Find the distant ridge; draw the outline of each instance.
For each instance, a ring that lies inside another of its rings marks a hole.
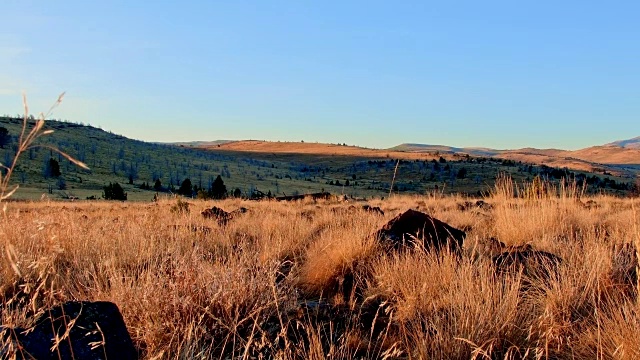
[[[263,141],[251,140],[232,141],[226,140],[185,142],[171,144],[206,149],[216,149],[230,151],[281,153],[318,154],[356,156],[378,156],[404,158],[417,158],[428,153],[432,155],[441,154],[447,158],[455,154],[466,154],[475,157],[495,158],[519,162],[528,163],[600,173],[611,173],[628,176],[634,176],[640,172],[640,136],[632,139],[618,141],[604,145],[594,146],[578,150],[546,149],[539,149],[528,147],[517,149],[494,149],[482,147],[457,147],[451,146],[414,143],[405,143],[386,149],[371,149],[355,146],[316,143]]]
[[[640,149],[640,136],[634,138],[625,140],[621,140],[606,144],[606,146],[616,146],[625,148],[636,149]]]
[[[165,143],[163,144],[189,147],[209,147],[221,145],[229,143],[236,141],[237,140],[216,140],[212,141],[200,141],[178,142],[173,142]]]
[[[573,169],[594,172],[609,172],[632,176],[640,171],[640,136],[632,139],[619,141],[603,145],[574,150],[524,148],[520,149],[503,150],[475,147],[463,148],[440,145],[436,145],[409,143],[402,144],[392,148],[393,150],[413,153],[428,152],[453,153],[461,153],[479,157],[488,157],[539,164],[560,168],[565,167]]]
[[[461,148],[442,145],[434,145],[411,143],[405,143],[389,149],[390,150],[412,152],[435,152],[458,153],[463,153],[475,156],[486,157],[492,157],[504,151],[505,150],[497,150],[488,148],[476,147]]]

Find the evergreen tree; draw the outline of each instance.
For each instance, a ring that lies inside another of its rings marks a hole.
[[[47,166],[45,172],[45,177],[51,176],[52,177],[58,177],[61,175],[60,168],[58,161],[52,158],[50,158],[47,164]]]
[[[212,198],[217,199],[221,199],[225,197],[227,193],[226,185],[224,183],[220,175],[218,175],[214,181],[210,190],[211,196]]]
[[[162,189],[162,184],[160,180],[161,179],[156,179],[153,189],[157,191],[161,191]]]
[[[107,200],[123,200],[121,201],[127,200],[127,194],[121,186],[116,182],[117,183],[111,183],[103,188],[103,198]]]
[[[0,148],[4,148],[4,146],[10,143],[11,139],[11,137],[8,131],[5,127],[0,127]]]
[[[179,189],[178,190],[178,194],[179,194],[190,197],[193,195],[193,189],[192,184],[189,178],[186,178],[182,183]]]

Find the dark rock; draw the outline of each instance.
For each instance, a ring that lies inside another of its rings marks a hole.
[[[589,200],[584,203],[582,203],[582,206],[586,209],[590,209],[588,210],[595,209],[602,207],[595,201],[591,199],[592,200]]]
[[[375,234],[381,241],[389,243],[396,249],[398,249],[405,245],[415,244],[413,238],[420,242],[428,249],[441,250],[444,246],[453,252],[459,252],[462,247],[466,233],[426,214],[410,209],[392,219]]]
[[[345,215],[354,213],[358,210],[357,209],[354,205],[351,205],[347,207],[341,206],[335,207],[331,209],[332,213],[336,214],[337,215]]]
[[[249,210],[247,208],[241,207],[231,212],[232,216],[235,215],[243,214],[248,212]]]
[[[369,205],[363,205],[363,209],[364,211],[373,213],[377,215],[384,215],[384,211],[379,207],[373,207]]]
[[[220,208],[214,206],[210,209],[207,209],[201,212],[202,216],[207,219],[216,219],[220,225],[225,225],[235,217],[241,214],[247,213],[248,209],[241,207],[231,212],[227,212]]]
[[[478,200],[477,202],[476,200],[475,206],[483,210],[488,211],[492,210],[494,206],[482,200]]]
[[[336,344],[343,335],[351,322],[351,311],[345,306],[337,306],[323,300],[306,300],[298,303],[296,307],[288,311],[284,317],[285,321],[285,329],[281,330],[281,334],[288,338],[288,342],[292,342],[301,348],[307,350],[312,346],[314,340],[314,336],[319,336],[320,343],[323,353],[328,354],[330,349],[330,344]]]
[[[637,267],[638,263],[637,252],[635,245],[631,243],[626,243],[613,246],[612,269],[611,278],[614,286],[620,288],[629,295],[636,296],[638,281]]]
[[[221,220],[227,221],[229,217],[229,213],[222,209],[215,206],[213,207],[205,210],[201,212],[201,215],[205,218],[209,219],[214,218],[220,221]]]
[[[34,326],[28,332],[20,328],[11,329],[8,333],[11,339],[10,344],[14,347],[16,359],[85,359],[90,360],[97,359],[138,359],[138,353],[133,344],[121,314],[115,304],[108,302],[68,302],[48,310],[37,319]],[[51,351],[55,344],[53,338],[62,339],[55,350]]]
[[[559,266],[563,260],[556,255],[545,251],[536,250],[529,244],[523,246],[509,247],[505,247],[502,243],[498,241],[497,247],[501,247],[505,250],[498,255],[494,256],[492,260],[498,274],[515,274],[521,271],[526,277],[544,280],[549,280],[552,275],[557,275]]]
[[[357,319],[357,323],[361,330],[371,335],[372,339],[378,339],[388,327],[391,321],[391,317],[392,307],[390,302],[380,296],[365,298],[360,307],[356,319]]]
[[[471,201],[466,201],[462,203],[457,203],[457,207],[459,211],[465,211],[473,209],[479,209],[487,211],[489,211],[493,209],[492,205],[482,200],[477,200],[475,203]]]
[[[457,204],[457,209],[460,211],[466,211],[473,207],[473,203],[469,201],[465,201],[465,202]]]

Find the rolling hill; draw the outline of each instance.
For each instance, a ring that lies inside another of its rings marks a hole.
[[[635,137],[635,138],[624,140],[617,141],[604,145],[607,146],[616,146],[626,148],[639,149],[640,147],[640,137]]]
[[[402,144],[393,148],[395,150],[417,153],[422,152],[439,152],[468,154],[472,156],[497,158],[562,168],[566,168],[583,171],[601,173],[614,173],[621,176],[633,177],[640,172],[640,136],[632,139],[618,141],[604,145],[575,150],[545,149],[526,148],[510,150],[504,150],[469,147],[461,148],[439,145],[411,144]]]
[[[434,192],[474,194],[482,193],[491,189],[498,174],[510,174],[516,182],[529,181],[537,174],[556,181],[564,177],[578,176],[582,179],[589,179],[589,192],[605,191],[623,194],[631,188],[629,179],[616,176],[557,168],[535,164],[545,162],[544,156],[556,156],[547,152],[526,151],[531,161],[521,161],[524,155],[515,152],[488,157],[489,149],[475,149],[477,155],[470,155],[441,147],[437,149],[413,145],[414,149],[372,149],[343,145],[289,142],[233,141],[182,143],[178,145],[150,143],[132,139],[94,127],[75,123],[47,120],[44,128],[56,131],[37,140],[40,144],[60,148],[89,166],[90,170],[79,169],[63,157],[45,148],[36,148],[23,153],[11,182],[21,186],[15,198],[31,199],[48,198],[64,199],[75,198],[100,198],[104,186],[116,182],[122,185],[131,200],[151,200],[156,191],[152,189],[157,179],[160,183],[159,191],[171,194],[188,178],[194,187],[194,196],[199,189],[207,190],[219,174],[228,190],[250,197],[260,192],[276,195],[289,195],[325,191],[357,197],[387,197],[390,190],[396,193],[421,194]],[[10,164],[15,153],[17,138],[22,124],[20,118],[0,117],[0,125],[8,130],[13,141],[0,150],[0,162]],[[61,176],[52,176],[45,171],[52,158],[59,164]]]

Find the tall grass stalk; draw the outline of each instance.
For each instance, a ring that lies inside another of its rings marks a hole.
[[[390,198],[392,193],[394,184],[396,177],[398,167],[400,163],[400,159],[398,159],[395,167],[389,191],[389,198]]]
[[[5,171],[4,175],[0,171],[0,203],[13,195],[19,188],[17,184],[12,188],[10,188],[10,179],[21,155],[26,151],[30,149],[39,147],[46,148],[61,155],[74,164],[84,169],[89,169],[87,165],[69,155],[61,150],[54,147],[34,143],[39,137],[52,134],[54,130],[44,130],[45,119],[50,116],[55,108],[60,105],[64,97],[65,93],[63,92],[46,113],[40,113],[32,128],[28,131],[29,115],[29,109],[26,94],[23,94],[23,102],[24,114],[21,132],[19,136],[17,149],[11,164],[0,164],[0,168]]]

